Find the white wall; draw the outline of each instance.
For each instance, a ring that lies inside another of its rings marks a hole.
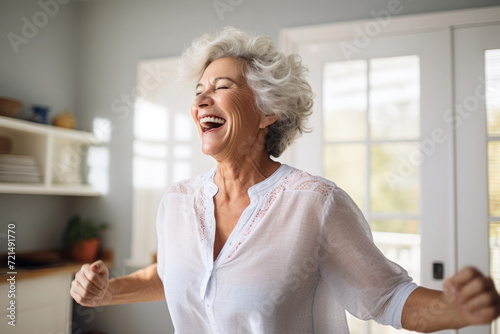
[[[22,221],[26,240],[33,241],[35,246],[58,244],[57,232],[52,239],[45,234],[41,242],[38,237],[42,227],[36,223],[43,221],[50,230],[62,226],[69,213],[74,212],[99,217],[113,224],[115,228],[106,234],[105,245],[114,249],[116,254],[116,264],[112,275],[121,275],[132,270],[124,266],[124,260],[130,256],[132,189],[132,114],[117,113],[112,104],[118,99],[121,107],[127,105],[120,101],[132,95],[136,79],[136,68],[138,60],[179,55],[192,39],[207,31],[215,31],[224,26],[230,25],[270,36],[277,41],[280,29],[287,27],[371,18],[371,11],[378,11],[387,7],[388,0],[292,0],[241,0],[237,6],[219,16],[212,0],[144,0],[101,0],[72,2],[60,7],[60,11],[25,45],[20,45],[20,52],[15,54],[6,36],[10,32],[21,32],[22,16],[31,17],[41,8],[34,0],[3,0],[0,5],[0,95],[17,97],[28,103],[46,103],[59,110],[68,105],[76,114],[80,129],[91,130],[94,117],[108,118],[112,124],[112,136],[109,144],[110,156],[109,194],[100,198],[73,198],[41,196],[0,195],[0,228],[10,220]],[[78,308],[75,328],[77,333],[85,329],[99,329],[108,333],[173,333],[164,302],[102,308],[94,311]],[[400,15],[495,5],[500,1],[486,0],[401,0],[403,11]],[[24,210],[26,202],[29,206],[29,211]]]
[[[50,115],[54,115],[66,108],[75,111],[76,58],[75,47],[75,5],[71,2],[64,5],[58,5],[50,13],[52,17],[35,1],[9,1],[0,1],[0,96],[7,96],[17,98],[23,101],[24,105],[22,116],[29,117],[31,104],[44,104],[51,107]],[[16,41],[23,41],[19,43],[11,43],[9,37]]]
[[[76,62],[74,36],[75,6],[71,3],[59,7],[59,11],[51,18],[36,1],[0,1],[0,95],[20,99],[25,104],[20,116],[27,118],[30,114],[30,105],[35,104],[44,104],[51,107],[51,116],[66,108],[75,111]],[[68,198],[60,196],[9,195],[0,193],[0,252],[6,252],[6,244],[4,237],[8,222],[17,222],[17,249],[22,250],[61,247],[62,230],[68,217]],[[24,43],[12,45],[7,37],[15,34],[22,38]],[[33,24],[34,29],[28,30],[29,24]],[[23,37],[23,25],[25,34],[28,38]],[[30,22],[25,24],[23,17]],[[35,26],[35,22],[41,26]]]

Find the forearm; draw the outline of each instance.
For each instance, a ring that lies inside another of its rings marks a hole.
[[[157,264],[153,264],[129,275],[111,279],[109,282],[109,287],[105,295],[101,301],[101,306],[144,302],[149,302],[165,300],[163,285],[157,273]]]
[[[459,315],[456,305],[449,300],[446,300],[444,293],[440,291],[419,287],[410,294],[404,306],[402,316],[402,324],[404,329],[422,332],[432,332],[447,329],[457,329],[468,325]]]

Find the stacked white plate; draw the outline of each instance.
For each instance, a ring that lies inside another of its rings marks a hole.
[[[9,154],[0,154],[0,182],[27,183],[41,183],[42,181],[38,164],[33,156]]]

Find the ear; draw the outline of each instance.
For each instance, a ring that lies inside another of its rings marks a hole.
[[[275,115],[267,116],[264,115],[261,119],[260,126],[260,128],[266,128],[277,121],[278,120],[278,116]]]

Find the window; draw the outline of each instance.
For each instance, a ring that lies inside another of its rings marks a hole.
[[[362,209],[374,232],[375,241],[388,257],[404,266],[418,282],[420,275],[419,267],[420,260],[418,220],[419,222],[419,169],[413,168],[404,175],[394,172],[402,158],[411,157],[418,160],[420,155],[419,146],[420,131],[419,124],[420,99],[419,92],[419,56],[403,56],[327,63],[324,66],[323,103],[324,173],[327,178],[335,181],[348,192]]]
[[[143,61],[138,64],[138,96],[135,102],[134,118],[133,197],[132,250],[128,265],[136,267],[140,267],[151,263],[157,247],[156,230],[156,217],[159,204],[163,195],[170,185],[177,181],[191,177],[204,171],[212,166],[211,160],[201,154],[198,136],[190,115],[190,107],[194,94],[194,87],[188,87],[177,81],[177,72],[178,57],[162,59]]]

